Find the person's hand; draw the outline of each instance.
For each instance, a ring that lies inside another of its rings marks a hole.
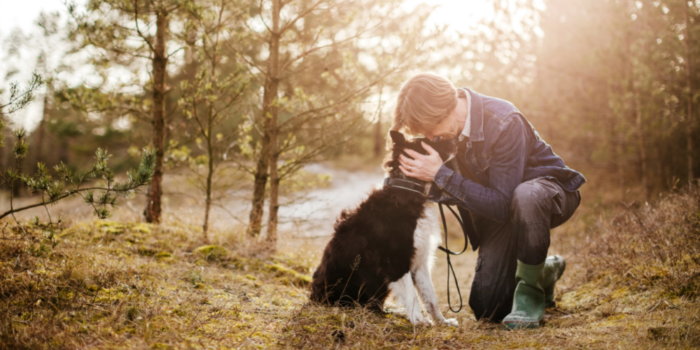
[[[424,149],[430,154],[424,155],[409,149],[404,150],[406,153],[414,159],[411,159],[402,154],[399,157],[400,169],[406,176],[429,182],[433,181],[435,175],[439,170],[443,163],[443,162],[439,154],[430,146],[422,142],[421,143]]]

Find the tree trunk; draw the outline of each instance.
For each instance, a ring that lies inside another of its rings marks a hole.
[[[273,0],[272,17],[272,32],[270,44],[270,56],[268,66],[268,73],[271,78],[271,88],[274,98],[270,107],[270,193],[269,214],[267,232],[267,239],[270,248],[274,251],[276,247],[277,239],[277,232],[279,201],[279,187],[280,181],[277,162],[279,157],[278,144],[278,106],[277,101],[279,78],[279,43],[280,35],[279,31],[280,13],[280,0]]]
[[[185,69],[187,81],[191,84],[194,83],[197,71],[197,61],[195,57],[195,50],[193,45],[188,45],[185,49]]]
[[[21,189],[22,189],[23,185],[22,181],[19,179],[15,179],[11,184],[12,191],[12,196],[15,197],[20,197],[22,193]],[[21,158],[14,158],[15,162],[16,172],[19,174],[23,173],[22,172],[22,165],[23,159]]]
[[[249,225],[247,231],[248,236],[254,237],[258,236],[260,232],[263,212],[265,189],[267,184],[270,146],[270,136],[268,132],[269,122],[266,116],[270,111],[263,109],[263,133],[261,141],[261,149],[258,158],[254,178],[254,186],[252,202],[252,208],[249,217]],[[267,101],[267,88],[263,100]]]
[[[65,164],[69,164],[70,162],[70,151],[69,153],[70,145],[70,138],[67,136],[62,136],[58,135],[59,142],[58,153],[58,159],[59,163],[62,162]]]
[[[621,190],[622,198],[625,199],[625,188],[626,184],[625,179],[625,173],[624,171],[626,167],[626,160],[623,160],[624,158],[623,144],[624,140],[624,132],[619,132],[615,141],[615,149],[616,157],[618,164],[618,170],[617,174],[618,178],[618,185]]]
[[[10,153],[9,149],[10,149],[7,145],[10,139],[8,135],[8,128],[6,127],[4,128],[0,127],[0,133],[2,133],[2,136],[0,136],[0,142],[2,142],[0,146],[0,171],[5,172],[8,167],[6,164],[12,164],[8,163],[9,153]],[[0,123],[4,123],[4,118],[1,110],[0,113]],[[0,185],[0,190],[6,187],[9,188],[9,184],[3,184],[5,185]]]
[[[278,211],[279,207],[279,190],[280,178],[279,178],[276,164],[277,160],[277,156],[271,157],[270,170],[270,193],[269,214],[267,232],[267,240],[271,249],[274,251],[276,248],[277,238]]]
[[[164,129],[165,107],[165,96],[166,90],[165,83],[167,71],[166,41],[168,33],[168,13],[162,10],[157,13],[156,24],[156,38],[155,42],[152,62],[153,80],[153,118],[152,122],[153,130],[153,146],[156,151],[156,160],[154,172],[151,183],[149,187],[145,216],[146,222],[159,223],[161,219],[161,205],[164,151]]]
[[[203,236],[204,242],[209,242],[208,236],[209,220],[211,205],[212,181],[214,170],[214,150],[212,142],[213,126],[215,116],[213,102],[207,102],[207,120],[206,129],[202,130],[206,138],[207,144],[208,167],[207,171],[206,186],[205,213],[203,228]],[[210,84],[216,90],[216,78],[217,54],[215,45],[211,58]],[[195,67],[189,67],[192,73]],[[190,77],[194,80],[194,74]]]
[[[690,34],[689,7],[688,2],[685,0],[685,7],[686,36],[684,39],[685,47],[687,55],[686,56],[686,83],[688,91],[687,106],[687,121],[686,132],[687,152],[688,174],[688,180],[691,185],[694,179],[693,148],[693,135],[694,119],[692,111],[693,94],[692,85],[692,74],[690,41],[691,39]]]
[[[44,134],[46,126],[45,127],[45,122],[48,116],[48,98],[50,91],[47,87],[47,91],[44,97],[43,104],[42,120],[40,122],[37,128],[37,132],[35,140],[36,153],[35,162],[33,163],[37,164],[40,162],[47,163],[44,161],[43,146]]]
[[[623,171],[624,165],[622,164],[623,154],[622,156],[621,138],[618,137],[618,129],[617,116],[614,111],[610,107],[609,99],[606,109],[608,125],[608,137],[609,139],[612,158],[610,171],[617,176],[618,187],[624,199],[624,176]],[[612,87],[608,84],[607,93],[608,98],[614,95]],[[546,123],[551,127],[551,123]]]
[[[384,146],[384,138],[382,132],[381,119],[382,121],[382,102],[381,97],[382,99],[383,86],[380,90],[379,99],[379,104],[377,116],[377,120],[375,124],[374,137],[374,157],[377,158],[381,157],[383,152]]]
[[[382,133],[381,120],[381,118],[378,118],[377,122],[375,123],[374,138],[374,157],[377,158],[381,157],[383,148],[384,140]]]
[[[647,157],[645,147],[645,143],[643,127],[642,111],[640,106],[638,93],[635,87],[633,87],[633,94],[636,117],[636,125],[639,151],[640,159],[641,173],[642,187],[645,200],[649,199],[648,198],[648,190],[647,167]]]
[[[632,101],[634,110],[636,130],[639,152],[640,167],[642,187],[644,198],[646,201],[648,197],[647,160],[645,145],[643,126],[642,109],[641,109],[639,93],[635,80],[635,69],[633,59],[632,44],[629,38],[626,38],[627,48],[627,52],[629,59],[627,70],[628,86],[632,94]]]
[[[280,8],[279,0],[273,0],[273,22],[277,24],[277,28],[272,30],[270,41],[270,56],[268,60],[268,68],[264,90],[262,111],[263,131],[261,142],[261,148],[256,166],[254,189],[248,229],[247,234],[252,237],[258,236],[260,233],[263,213],[265,189],[267,184],[271,154],[273,150],[272,145],[272,134],[276,132],[276,119],[277,107],[275,106],[278,92],[279,79],[277,74],[278,66],[279,42],[279,12]],[[273,125],[273,113],[275,121]]]
[[[212,144],[211,135],[212,131],[211,124],[211,119],[210,117],[209,130],[207,137],[208,155],[208,172],[206,182],[206,191],[205,210],[205,214],[203,228],[203,236],[204,242],[208,242],[208,224],[210,212],[211,204],[212,183],[212,179],[214,170],[214,161]]]

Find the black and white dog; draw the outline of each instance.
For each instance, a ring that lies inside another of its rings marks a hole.
[[[423,316],[416,289],[425,310],[435,322],[457,326],[456,319],[445,319],[438,308],[438,301],[429,273],[434,262],[434,253],[441,240],[439,223],[433,210],[425,210],[427,193],[430,184],[405,176],[399,168],[399,156],[407,148],[423,154],[428,154],[421,145],[422,140],[437,150],[445,161],[453,157],[456,152],[456,145],[451,141],[431,142],[425,139],[406,140],[401,132],[390,131],[391,142],[390,151],[384,163],[384,168],[388,175],[384,187],[373,191],[365,201],[352,211],[343,210],[334,225],[335,233],[325,248],[321,263],[313,275],[310,300],[329,305],[349,306],[358,304],[381,311],[389,294],[393,294],[405,308],[411,324],[432,324]]]

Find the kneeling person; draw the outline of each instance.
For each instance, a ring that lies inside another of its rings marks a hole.
[[[565,166],[563,161],[539,135],[521,112],[510,102],[481,94],[466,88],[456,89],[447,79],[431,74],[420,74],[411,78],[402,86],[397,102],[392,129],[405,131],[414,135],[421,134],[430,139],[458,139],[459,148],[454,161],[444,164],[439,157],[407,151],[411,158],[402,155],[400,168],[407,176],[435,183],[428,198],[442,203],[457,205],[462,216],[471,215],[475,229],[468,237],[474,250],[479,249],[477,264],[469,302],[476,318],[500,322],[508,329],[538,327],[543,317],[545,307],[554,306],[554,285],[565,269],[565,260],[559,256],[547,256],[550,240],[550,229],[559,226],[568,220],[580,204],[579,189],[586,181],[582,174]]]

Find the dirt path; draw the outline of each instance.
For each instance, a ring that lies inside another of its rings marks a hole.
[[[306,237],[327,236],[332,233],[332,226],[342,209],[356,206],[376,187],[381,187],[384,176],[380,171],[369,172],[365,171],[350,171],[343,169],[332,168],[324,164],[310,164],[304,168],[305,171],[314,174],[326,174],[331,176],[330,187],[312,190],[300,195],[303,200],[280,208],[280,215],[283,222],[280,226],[280,231],[298,237]],[[290,201],[290,198],[283,198],[282,201]]]

